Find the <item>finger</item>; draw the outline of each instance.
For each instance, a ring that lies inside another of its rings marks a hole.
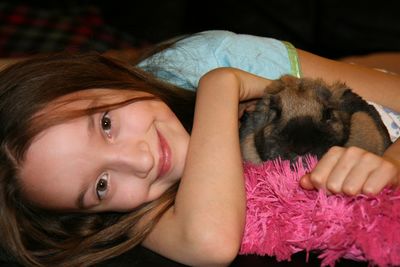
[[[368,178],[364,184],[362,189],[362,193],[369,195],[376,195],[381,191],[387,186],[392,186],[392,185],[396,186],[398,181],[398,169],[391,163],[387,161],[383,161],[381,165],[373,171],[371,173]]]
[[[305,174],[305,175],[301,177],[300,181],[300,185],[303,189],[308,190],[313,190],[314,188],[313,184],[311,183],[310,176],[309,174]]]
[[[343,184],[348,177],[350,173],[357,164],[359,164],[360,160],[365,153],[367,153],[366,151],[359,148],[354,147],[350,147],[345,149],[341,156],[332,170],[327,180],[327,188],[330,192],[335,193],[342,193]]]
[[[383,160],[388,162],[392,166],[388,166],[388,170],[386,171],[390,171],[393,176],[392,180],[390,185],[395,188],[399,187],[400,185],[400,166],[398,161],[390,157],[383,156]]]
[[[368,153],[361,158],[360,158],[348,174],[342,185],[342,192],[348,195],[352,196],[361,193],[366,182],[370,177],[374,170],[378,168],[382,161],[382,159],[374,154]]]
[[[242,114],[246,111],[247,112],[251,112],[255,111],[256,105],[256,103],[260,100],[248,100],[250,101],[245,101],[240,103],[239,106],[239,114],[243,115]]]
[[[251,100],[253,101],[249,101],[246,105],[245,109],[248,113],[249,112],[255,111],[256,107],[256,102],[257,104],[258,100]]]
[[[246,108],[243,104],[239,104],[239,118],[241,118],[242,117],[244,113]]]
[[[339,160],[342,154],[343,154],[344,148],[338,147],[332,147],[319,161],[315,167],[311,172],[309,175],[309,179],[314,188],[318,189],[322,189],[326,190],[326,182],[331,173],[332,170],[335,166]]]

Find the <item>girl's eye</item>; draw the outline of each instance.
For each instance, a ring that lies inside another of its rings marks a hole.
[[[96,193],[99,200],[103,200],[106,196],[108,191],[109,175],[108,173],[105,173],[101,175],[99,180],[97,181],[96,188]]]
[[[111,137],[111,133],[112,125],[111,119],[109,115],[109,111],[105,112],[101,118],[101,127],[103,131],[109,139]]]

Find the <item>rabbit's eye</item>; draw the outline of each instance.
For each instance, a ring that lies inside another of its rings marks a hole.
[[[325,108],[322,113],[322,121],[328,123],[333,119],[333,109],[329,108]]]
[[[273,108],[272,110],[271,108],[271,116],[275,122],[276,121],[279,120],[281,116],[281,111],[282,110],[278,109]]]
[[[273,96],[275,97],[271,97],[269,105],[271,119],[272,117],[274,121],[280,119],[282,110],[280,98],[277,96]]]

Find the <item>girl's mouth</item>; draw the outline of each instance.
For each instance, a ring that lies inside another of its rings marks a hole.
[[[157,179],[161,178],[170,170],[171,166],[171,150],[169,146],[167,141],[161,133],[157,130],[157,134],[159,139],[159,161],[158,174]]]

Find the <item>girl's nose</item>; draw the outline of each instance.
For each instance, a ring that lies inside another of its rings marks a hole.
[[[155,160],[149,145],[146,141],[136,141],[129,144],[122,145],[118,148],[119,152],[117,150],[118,158],[118,162],[123,171],[126,171],[133,174],[138,177],[142,178],[146,178],[151,171],[155,165]]]

